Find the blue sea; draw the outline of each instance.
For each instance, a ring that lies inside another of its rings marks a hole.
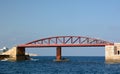
[[[90,57],[84,56],[86,57],[80,56],[64,56],[64,58],[68,58],[70,60],[66,62],[54,62],[55,56],[39,56],[37,57],[32,57],[31,56],[32,60],[26,61],[12,62],[4,61],[0,61],[0,74],[120,74],[120,64],[118,63],[111,64],[105,63],[105,61],[104,57]]]

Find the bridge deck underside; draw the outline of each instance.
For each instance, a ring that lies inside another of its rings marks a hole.
[[[64,44],[66,45],[62,44],[49,44],[51,45],[43,44],[31,44],[27,45],[21,45],[17,47],[105,47],[107,45],[103,44]]]

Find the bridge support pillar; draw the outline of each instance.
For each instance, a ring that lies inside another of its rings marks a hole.
[[[26,60],[25,49],[24,47],[17,47],[16,56],[16,61],[19,61]]]
[[[56,50],[56,61],[61,61],[61,47],[57,47]]]

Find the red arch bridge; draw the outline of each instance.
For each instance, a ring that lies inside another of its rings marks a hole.
[[[59,61],[61,60],[61,47],[103,47],[107,45],[114,45],[114,43],[99,39],[87,37],[79,36],[55,36],[57,37],[52,37],[44,38],[30,42],[29,42],[25,44],[18,45],[17,47],[22,48],[28,48],[43,47],[56,47],[56,60]]]

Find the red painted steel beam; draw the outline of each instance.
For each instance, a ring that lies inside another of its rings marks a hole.
[[[27,47],[25,48],[30,47],[59,47],[57,46],[64,47],[103,47],[107,45],[108,44],[30,44],[26,45],[20,45],[17,47]]]
[[[18,45],[18,47],[59,47],[57,46],[64,47],[103,47],[107,45],[113,45],[115,44],[107,41],[106,41],[98,39],[86,37],[80,36],[56,36],[58,37],[53,37],[45,38],[33,41],[22,45]]]
[[[33,43],[36,43],[39,42],[39,41],[43,43],[43,40],[46,43],[46,40],[52,41],[52,39],[57,39],[55,41],[56,44],[58,44],[58,41],[59,43],[66,43],[67,44],[67,42],[69,42],[69,40],[71,40],[71,43],[76,43],[77,41],[76,39],[79,39],[79,43],[82,43],[83,42],[84,43],[86,40],[87,42],[93,43],[91,42],[91,39],[94,42],[94,41],[100,41],[101,42],[111,43],[112,42],[104,41],[105,40],[95,39],[95,38],[83,37],[83,36],[57,36],[57,37],[49,37],[49,38],[43,38],[43,39],[36,40],[25,44],[33,44]],[[73,40],[75,41],[73,42]],[[68,38],[68,39],[67,39]],[[75,39],[75,40],[74,39]],[[83,40],[83,41],[82,41]],[[49,42],[48,43],[49,43]]]

